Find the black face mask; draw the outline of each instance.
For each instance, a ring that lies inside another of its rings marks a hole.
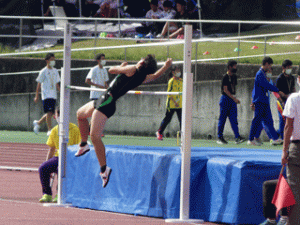
[[[237,71],[237,69],[233,68],[232,67],[231,71],[234,75]]]

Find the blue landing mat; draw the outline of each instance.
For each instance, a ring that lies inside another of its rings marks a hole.
[[[167,218],[179,218],[181,156],[179,147],[152,147],[130,146],[106,146],[107,163],[113,171],[107,188],[102,188],[102,181],[99,175],[100,168],[92,145],[91,151],[83,156],[77,158],[73,156],[77,150],[77,146],[70,146],[67,153],[66,201],[77,207],[147,216]],[[280,162],[281,158],[281,151],[275,150],[241,149],[233,148],[229,149],[223,148],[192,148],[190,198],[190,218],[204,219],[206,221],[236,224],[258,224],[264,220],[262,204],[262,184],[265,180],[277,179],[281,168]]]

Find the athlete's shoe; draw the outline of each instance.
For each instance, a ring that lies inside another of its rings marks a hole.
[[[272,145],[282,145],[283,144],[283,140],[279,138],[276,140],[272,140],[271,138],[270,143]]]
[[[44,194],[40,200],[39,198],[39,202],[44,202],[42,203],[47,202],[52,202],[52,196],[50,195]]]
[[[161,134],[157,131],[156,134],[157,139],[159,140],[163,140],[163,135]]]
[[[280,219],[277,224],[278,225],[287,225],[288,221]]]
[[[240,136],[235,140],[235,144],[239,144],[246,141],[246,139]]]
[[[102,179],[103,183],[102,185],[104,189],[106,187],[109,181],[109,180],[112,170],[110,167],[106,166],[106,169],[104,173],[101,173],[100,171],[100,175]]]
[[[255,140],[250,141],[252,140],[248,140],[247,144],[250,145],[259,146],[263,145],[262,144],[258,142],[258,141],[254,139]]]
[[[50,136],[51,132],[51,130],[47,132],[47,136]]]
[[[266,220],[262,223],[258,225],[276,225],[276,223],[274,223],[270,222],[268,219]]]
[[[218,138],[217,143],[220,144],[228,144],[228,143],[223,137],[219,137],[221,138]]]
[[[79,149],[78,150],[75,154],[75,157],[78,157],[83,155],[89,151],[90,151],[90,148],[88,144],[84,145],[82,148],[79,144]]]
[[[33,129],[34,133],[37,134],[39,133],[40,125],[38,124],[38,120],[34,120],[33,123],[34,128]]]
[[[254,138],[256,141],[262,145],[263,143],[260,138]]]
[[[52,201],[53,203],[57,203],[58,201],[58,195],[56,195],[54,199]]]

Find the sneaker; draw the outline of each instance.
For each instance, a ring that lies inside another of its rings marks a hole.
[[[34,133],[37,134],[39,133],[40,125],[38,124],[38,120],[34,120],[33,123],[34,128],[33,129]]]
[[[263,143],[260,138],[254,138],[256,141],[262,145]]]
[[[101,173],[100,171],[100,175],[102,179],[103,183],[103,185],[102,185],[104,189],[106,187],[109,181],[109,180],[112,170],[110,167],[106,166],[106,169],[104,173]]]
[[[86,145],[82,147],[79,145],[79,148],[75,155],[75,157],[78,157],[83,155],[89,151],[90,151],[90,148],[88,144],[86,144]]]
[[[246,139],[240,136],[241,137],[239,137],[235,140],[235,144],[239,144],[246,141]]]
[[[47,132],[47,136],[50,136],[51,132],[51,130]]]
[[[47,202],[52,202],[52,196],[50,195],[44,194],[40,200],[39,198],[39,202],[44,202],[42,203]]]
[[[147,38],[154,38],[154,36],[151,32],[149,33],[144,37]]]
[[[161,34],[159,34],[155,37],[158,38],[163,38],[163,35]]]
[[[270,143],[270,144],[275,146],[278,145],[282,145],[283,144],[283,140],[279,138],[276,140],[272,140],[271,138]]]
[[[219,137],[221,138],[218,138],[217,143],[220,144],[228,144],[228,143],[223,137]]]
[[[288,221],[280,219],[277,224],[278,225],[287,225],[288,223]]]
[[[271,222],[267,219],[262,223],[258,225],[274,225],[277,223],[273,223]]]
[[[163,135],[161,134],[157,131],[156,134],[157,139],[159,140],[163,140]]]
[[[260,146],[261,146],[261,143],[257,142],[254,138],[254,140],[250,141],[252,140],[248,140],[247,144],[249,145]]]
[[[57,203],[58,201],[58,195],[56,195],[54,199],[52,201],[53,203]]]

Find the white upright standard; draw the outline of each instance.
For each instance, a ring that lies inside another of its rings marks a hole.
[[[64,205],[66,202],[66,184],[65,180],[66,176],[66,157],[67,147],[69,136],[69,121],[70,99],[70,89],[64,88],[68,85],[70,85],[70,75],[71,53],[71,36],[72,32],[71,26],[68,22],[65,27],[64,38],[64,45],[63,66],[61,78],[60,110],[59,133],[59,148],[60,152],[59,157],[58,183],[58,205]]]
[[[167,219],[166,222],[175,223],[202,223],[204,220],[194,219],[189,219],[190,201],[190,175],[191,153],[191,141],[192,119],[192,112],[193,90],[193,76],[191,73],[191,60],[192,38],[192,25],[185,25],[184,34],[185,43],[184,44],[184,56],[183,79],[182,106],[182,119],[181,142],[181,157],[182,155],[181,164],[181,179],[180,202],[180,219]]]

